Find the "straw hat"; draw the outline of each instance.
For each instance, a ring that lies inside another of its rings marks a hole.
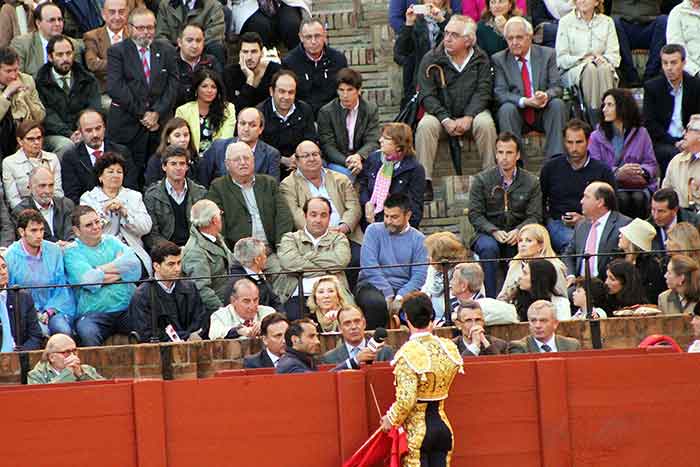
[[[652,247],[652,241],[656,234],[655,228],[649,223],[639,218],[635,218],[627,225],[618,230],[633,244],[644,251],[651,251]]]

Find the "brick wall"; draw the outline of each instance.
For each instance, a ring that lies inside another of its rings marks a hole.
[[[178,343],[127,345],[117,345],[95,348],[80,348],[81,361],[96,367],[105,378],[143,378],[188,379],[212,377],[216,371],[242,368],[244,356],[257,352],[262,348],[259,340],[218,340],[190,343]],[[678,315],[642,318],[620,318],[599,321],[604,348],[634,348],[646,336],[652,334],[663,334],[671,336],[685,349],[692,340],[692,330],[686,317]],[[0,384],[18,384],[21,380],[20,356],[16,353],[2,353],[0,357]],[[590,325],[583,321],[561,322],[559,333],[581,340],[584,349],[592,349]],[[525,322],[519,324],[492,326],[487,330],[492,335],[508,340],[520,339],[528,334],[528,326]],[[386,343],[396,350],[406,341],[409,335],[404,330],[391,330]],[[324,351],[334,348],[338,340],[336,333],[321,336],[321,344]],[[41,357],[41,351],[27,353],[31,369]],[[436,333],[443,337],[452,337],[453,328],[440,328]]]

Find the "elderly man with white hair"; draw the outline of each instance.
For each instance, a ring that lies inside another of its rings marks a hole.
[[[222,210],[211,200],[204,199],[197,202],[192,206],[190,214],[190,237],[183,249],[182,262],[182,271],[187,277],[192,277],[199,292],[208,314],[209,315],[228,303],[226,289],[229,281],[227,277],[220,277],[227,274],[233,261],[233,256],[227,246],[221,234],[222,228]]]
[[[519,16],[514,16],[507,21],[504,27],[504,35],[508,44],[508,48],[491,56],[495,74],[494,96],[498,104],[498,120],[501,131],[508,131],[521,138],[524,131],[536,130],[546,133],[545,156],[550,157],[564,153],[563,142],[563,131],[568,115],[567,107],[561,98],[562,88],[560,73],[557,66],[555,51],[551,48],[532,44],[533,28],[527,20]]]
[[[476,25],[472,19],[461,15],[453,15],[445,27],[443,41],[424,56],[419,67],[418,84],[421,91],[422,103],[426,112],[416,128],[416,154],[426,173],[426,201],[433,200],[432,179],[433,165],[437,155],[439,141],[445,139],[449,136],[459,138],[465,135],[470,135],[475,139],[478,152],[482,159],[483,169],[495,165],[495,146],[497,134],[494,122],[488,109],[492,96],[492,84],[491,65],[488,57],[479,47],[474,47],[476,40]],[[447,98],[443,100],[438,68],[443,71],[447,86],[446,90]]]
[[[510,342],[509,346],[508,353],[542,353],[572,351],[576,351],[581,349],[581,345],[579,341],[573,338],[556,335],[556,330],[559,324],[557,317],[555,306],[550,301],[544,300],[538,300],[530,305],[527,313],[530,330],[530,334],[522,339]]]
[[[231,266],[229,272],[233,275],[227,287],[225,295],[230,296],[237,281],[244,278],[248,279],[257,285],[259,292],[259,300],[260,304],[270,307],[278,311],[282,311],[282,304],[279,297],[272,288],[272,278],[268,278],[264,273],[267,263],[267,249],[265,243],[252,237],[245,237],[236,242],[233,251],[234,261]]]

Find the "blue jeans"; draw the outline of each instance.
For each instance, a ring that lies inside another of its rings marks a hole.
[[[473,243],[472,248],[481,260],[492,260],[502,258],[509,258],[515,255],[518,249],[514,246],[503,244],[496,241],[494,237],[488,234],[479,233]],[[494,298],[498,295],[497,284],[497,274],[499,262],[493,261],[481,263],[484,274],[484,283],[487,297]]]
[[[101,312],[95,312],[86,314],[78,318],[75,324],[76,330],[81,342],[82,346],[101,346],[107,338],[114,334],[129,334],[133,329],[129,317],[128,310],[107,313]]]
[[[574,233],[574,229],[569,227],[560,219],[547,218],[546,227],[549,233],[552,245],[555,251],[560,254],[563,253],[566,248],[571,241]]]
[[[58,333],[65,334],[72,337],[74,333],[73,326],[73,318],[61,313],[59,313],[50,318],[48,325],[50,336]]]

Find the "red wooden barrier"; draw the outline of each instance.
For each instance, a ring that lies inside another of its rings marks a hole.
[[[393,400],[393,376],[391,367],[381,364],[354,371],[281,376],[262,375],[175,381],[146,380],[3,388],[0,392],[0,409],[3,419],[0,429],[0,466],[26,466],[187,467],[191,466],[318,467],[338,466],[378,427],[378,416],[371,389],[375,391],[382,414]],[[700,356],[653,351],[649,352],[566,354],[493,359],[476,357],[465,362],[465,374],[455,380],[446,409],[455,432],[454,466],[585,467],[609,466],[632,467],[651,465],[689,467],[700,466],[700,442],[692,431],[700,415]]]

